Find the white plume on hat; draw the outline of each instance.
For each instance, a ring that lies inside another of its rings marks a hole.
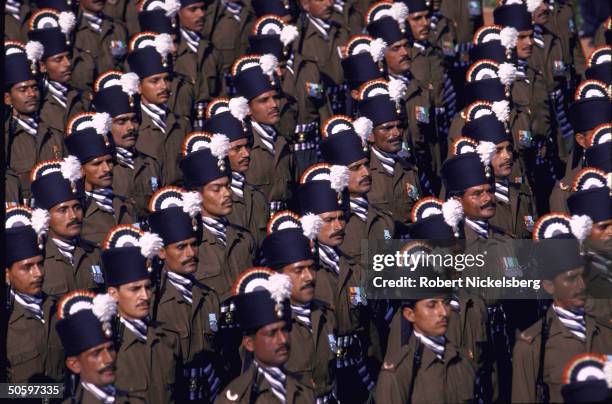
[[[275,55],[271,54],[265,54],[260,57],[259,62],[262,70],[266,75],[271,77],[274,75],[275,71],[278,66],[278,60]]]
[[[132,72],[128,73],[123,73],[119,81],[123,92],[131,96],[135,94],[139,93],[139,76],[135,73]]]
[[[290,298],[291,294],[292,283],[290,277],[284,274],[276,273],[269,277],[265,287],[269,291],[272,298],[277,304],[282,304],[285,300]]]
[[[181,5],[180,1],[176,0],[165,0],[164,5],[165,15],[168,17],[172,17],[176,16],[179,11],[181,7]]]
[[[335,191],[339,193],[343,192],[348,185],[349,179],[349,171],[347,166],[341,165],[331,165],[330,170],[330,178],[331,188]]]
[[[280,39],[284,46],[287,46],[297,39],[299,35],[299,32],[296,26],[292,25],[285,25],[282,29],[280,35]]]
[[[391,7],[390,10],[392,18],[396,20],[402,30],[405,28],[406,20],[409,14],[409,10],[406,4],[402,2],[394,2]]]
[[[217,133],[212,136],[209,147],[213,156],[220,160],[227,157],[230,146],[230,142],[228,137],[223,134]]]
[[[476,150],[479,156],[481,161],[486,168],[491,162],[492,158],[496,151],[496,145],[492,142],[484,141],[480,141],[476,148]]]
[[[60,164],[60,170],[63,177],[69,181],[74,184],[82,177],[81,168],[81,164],[78,158],[73,155],[68,155]]]
[[[31,225],[35,232],[39,236],[46,234],[48,230],[49,226],[50,216],[48,210],[37,208],[32,211],[30,222],[31,220]]]
[[[173,39],[169,34],[163,33],[155,36],[154,42],[154,46],[157,52],[164,58],[170,53],[173,45]]]
[[[463,218],[464,214],[463,206],[458,200],[454,199],[450,199],[442,204],[442,213],[445,223],[451,227],[455,233],[457,233],[459,224]]]
[[[388,88],[390,99],[396,103],[398,103],[404,99],[406,95],[406,90],[407,86],[402,80],[391,78],[388,83]]]
[[[590,234],[592,230],[593,220],[589,216],[585,215],[572,215],[570,222],[570,228],[572,233],[578,240],[582,241],[586,239]]]
[[[523,0],[506,0],[505,5],[510,5],[517,4],[521,5],[523,4]]]
[[[498,70],[498,75],[502,84],[506,86],[512,84],[515,79],[517,70],[514,64],[510,63],[501,63]]]
[[[41,60],[44,53],[44,47],[41,42],[37,41],[28,41],[25,47],[27,57],[30,61],[35,62]]]
[[[356,133],[361,137],[363,143],[367,145],[367,140],[368,136],[372,133],[373,128],[373,124],[371,120],[365,117],[361,117],[352,122]]]
[[[384,53],[387,46],[387,43],[381,38],[377,38],[370,43],[370,54],[375,62],[377,63],[384,59]]]
[[[59,14],[58,21],[59,26],[62,33],[66,35],[70,34],[74,28],[76,24],[76,20],[75,16],[72,12],[68,12],[64,11]]]
[[[612,389],[612,361],[608,355],[608,360],[605,362],[603,370],[605,379],[608,387],[610,389]]]
[[[527,3],[527,8],[528,12],[532,13],[542,4],[542,0],[527,0],[526,5]]]
[[[100,113],[95,113],[92,117],[92,125],[93,127],[99,135],[106,135],[111,130],[112,124],[112,119],[110,115],[105,112]]]
[[[311,213],[307,213],[300,218],[300,222],[303,230],[303,234],[310,240],[314,240],[318,235],[320,230],[323,223],[321,219],[318,215]]]
[[[149,232],[145,232],[138,240],[138,244],[140,248],[141,254],[146,258],[151,259],[155,257],[163,246],[163,241],[158,234]]]
[[[182,197],[182,210],[186,213],[192,218],[196,217],[197,215],[201,213],[202,207],[202,198],[200,192],[191,191],[189,192],[183,192]]]
[[[518,38],[518,31],[513,27],[507,26],[502,29],[500,33],[500,41],[502,46],[507,50],[515,48],[517,44]]]
[[[241,97],[235,97],[230,99],[228,104],[230,112],[234,117],[241,121],[242,121],[250,114],[250,109],[248,104],[248,100],[244,97],[240,96]]]
[[[110,322],[117,313],[117,304],[115,300],[108,294],[99,294],[94,297],[93,302],[92,311],[95,316],[102,322]]]
[[[506,100],[499,101],[493,102],[492,106],[492,110],[496,116],[499,121],[504,122],[508,122],[510,115],[510,103]]]

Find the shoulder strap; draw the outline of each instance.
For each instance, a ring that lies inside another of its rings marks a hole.
[[[413,370],[411,376],[409,393],[408,404],[412,404],[412,396],[417,374],[420,367],[421,362],[422,358],[423,346],[418,338],[415,337],[416,343],[415,351],[413,359]]]
[[[536,380],[536,395],[540,403],[549,403],[549,394],[548,387],[543,381],[545,353],[546,342],[548,337],[548,333],[550,326],[551,319],[546,316],[542,319],[541,342],[539,356],[538,372]]]

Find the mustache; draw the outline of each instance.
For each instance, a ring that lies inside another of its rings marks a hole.
[[[131,137],[135,137],[137,136],[137,132],[135,131],[130,131],[122,136],[122,139],[126,139]]]
[[[113,364],[106,366],[98,370],[98,373],[103,373],[107,371],[114,371],[116,370],[116,366]]]
[[[146,301],[142,301],[136,304],[136,307],[140,307],[149,306],[149,301],[145,300]]]
[[[340,231],[333,232],[330,236],[330,238],[337,237],[345,236],[343,235],[345,234],[344,230],[338,230]]]
[[[314,281],[310,281],[301,287],[300,290],[304,290],[306,289],[313,288],[315,287],[315,283]]]
[[[275,353],[279,353],[280,351],[284,349],[287,350],[289,349],[289,347],[288,343],[283,343],[280,347],[275,350]]]
[[[170,94],[170,90],[163,90],[156,94],[158,96],[156,97],[165,96],[169,96]]]
[[[181,263],[182,267],[183,266],[194,263],[197,264],[199,261],[198,257],[196,257],[194,256],[182,262]]]
[[[493,200],[491,201],[486,203],[479,208],[482,209],[488,209],[486,208],[494,207],[495,206],[495,202]]]
[[[66,225],[68,226],[77,225],[81,225],[83,221],[75,219],[71,221]]]
[[[361,179],[360,179],[359,183],[360,185],[366,182],[371,182],[371,177],[372,176],[369,175],[365,176]]]

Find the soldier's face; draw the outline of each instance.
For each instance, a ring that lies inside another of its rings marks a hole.
[[[543,25],[547,23],[549,19],[550,14],[550,10],[548,6],[547,2],[543,1],[540,5],[532,14],[534,23]]]
[[[314,261],[310,259],[297,262],[283,267],[282,273],[289,276],[292,282],[291,301],[303,304],[311,302],[314,297],[315,279],[316,270]]]
[[[513,155],[513,149],[512,145],[509,141],[505,141],[496,145],[496,152],[492,158],[491,163],[496,178],[506,178],[511,174],[514,162]]]
[[[105,4],[105,0],[80,0],[80,5],[84,10],[89,11],[95,13],[101,12],[103,9]]]
[[[340,211],[329,212],[318,214],[322,221],[322,225],[319,232],[318,241],[331,247],[335,247],[340,245],[344,239],[346,223],[343,211],[339,210]]]
[[[182,7],[179,12],[179,17],[180,25],[186,29],[198,32],[203,29],[204,25],[205,7],[205,2],[196,2],[184,7]]]
[[[112,185],[113,175],[112,171],[114,166],[112,155],[105,155],[96,158],[82,165],[82,168],[85,179],[85,189],[89,191],[96,189],[108,187]]]
[[[288,360],[290,347],[289,342],[289,325],[284,321],[279,321],[260,328],[254,335],[243,337],[243,346],[250,352],[254,353],[255,358],[265,366],[281,366]]]
[[[50,218],[49,223],[49,231],[51,237],[69,240],[74,238],[80,235],[82,227],[83,213],[81,203],[77,200],[71,200],[56,205],[49,209],[49,214]]]
[[[85,382],[91,383],[99,387],[105,386],[115,382],[116,374],[116,350],[113,342],[107,342],[89,349],[76,356],[66,358],[66,365],[72,372],[79,375],[81,380]]]
[[[230,186],[231,182],[228,177],[222,177],[207,184],[201,189],[203,214],[206,216],[219,218],[231,214],[233,207],[232,195]]]
[[[494,188],[489,184],[482,185],[476,186],[467,189],[461,198],[461,200],[464,210],[466,216],[472,219],[489,219],[495,215],[496,209],[494,193]]]
[[[396,153],[400,151],[401,147],[403,126],[400,120],[383,123],[383,124],[374,127],[371,135],[369,135],[369,141],[374,143],[375,146],[380,150],[390,153]]]
[[[429,11],[425,10],[418,12],[408,14],[408,20],[413,36],[417,40],[427,40],[430,30],[430,20]]]
[[[592,230],[588,238],[591,240],[602,240],[604,241],[608,240],[612,240],[612,219],[608,220],[602,221],[592,224]]]
[[[67,84],[71,81],[72,73],[71,56],[67,51],[59,54],[48,57],[45,61],[40,63],[40,71],[47,74],[49,80],[58,82],[63,84]]]
[[[251,118],[259,123],[270,125],[276,124],[280,119],[280,98],[275,90],[271,90],[260,95],[249,102],[249,104],[251,111]]]
[[[250,161],[250,146],[247,138],[234,141],[230,143],[230,147],[228,153],[228,157],[230,162],[231,170],[236,172],[243,173],[247,171],[249,167]]]
[[[532,53],[533,43],[533,30],[529,30],[525,31],[520,31],[518,36],[517,45],[517,54],[518,58],[522,59],[526,59],[530,57]]]
[[[165,266],[171,271],[182,274],[190,274],[195,273],[197,269],[198,259],[199,245],[196,238],[194,237],[181,241],[166,246],[160,249],[159,254],[160,259],[164,260]]]
[[[115,145],[121,147],[128,149],[132,148],[136,144],[140,122],[137,113],[127,113],[116,116],[112,120],[111,131]]]
[[[365,158],[348,165],[349,175],[348,189],[351,196],[360,196],[368,192],[371,188],[371,177],[369,167],[369,160]]]
[[[320,18],[324,20],[331,18],[333,12],[333,8],[334,0],[301,0],[301,4],[304,10],[312,16],[316,18]]]
[[[411,64],[410,52],[407,39],[403,39],[394,43],[386,48],[385,53],[385,59],[389,72],[397,75],[401,75],[409,71]]]
[[[5,105],[13,107],[18,114],[28,115],[32,115],[38,110],[40,98],[40,92],[36,80],[29,80],[15,84],[9,91],[4,93],[4,101]]]
[[[142,319],[149,315],[149,310],[152,294],[152,284],[150,279],[145,279],[143,280],[137,281],[121,285],[118,287],[109,287],[108,292],[117,302],[118,310],[122,317],[129,319]]]
[[[413,308],[405,307],[402,313],[405,318],[412,323],[415,329],[426,336],[441,336],[445,334],[448,326],[449,312],[450,308],[447,299],[441,297],[437,298],[425,299],[416,302]]]
[[[567,271],[558,275],[552,280],[544,280],[542,284],[547,293],[553,296],[554,303],[561,307],[568,309],[576,309],[584,307],[586,299],[586,288],[583,276],[583,267],[578,268]]]
[[[147,78],[141,79],[139,87],[141,95],[146,102],[154,104],[162,104],[167,102],[171,93],[171,78],[169,73],[165,72],[146,77]]]
[[[39,255],[34,257],[29,258],[13,263],[10,268],[6,268],[5,275],[6,283],[9,284],[14,291],[30,295],[37,295],[41,293],[44,276],[44,261],[43,256]]]

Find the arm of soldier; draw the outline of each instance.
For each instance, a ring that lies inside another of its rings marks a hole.
[[[522,335],[518,337],[514,348],[512,362],[513,366],[512,387],[512,402],[536,402],[537,400],[535,388],[538,370],[537,368],[538,364],[537,358],[534,358],[533,351],[539,351],[539,347],[533,343],[528,341],[530,337],[525,340]]]
[[[399,376],[394,365],[385,363],[379,375],[375,391],[375,401],[380,403],[391,404],[403,404],[407,402],[409,397],[409,392],[406,391],[409,380],[399,380]]]
[[[211,99],[220,95],[221,85],[220,87],[219,79],[223,77],[222,69],[218,53],[219,52],[210,45],[210,52],[206,52],[200,65],[198,70],[199,72],[196,84],[196,100],[199,102],[209,103]]]

